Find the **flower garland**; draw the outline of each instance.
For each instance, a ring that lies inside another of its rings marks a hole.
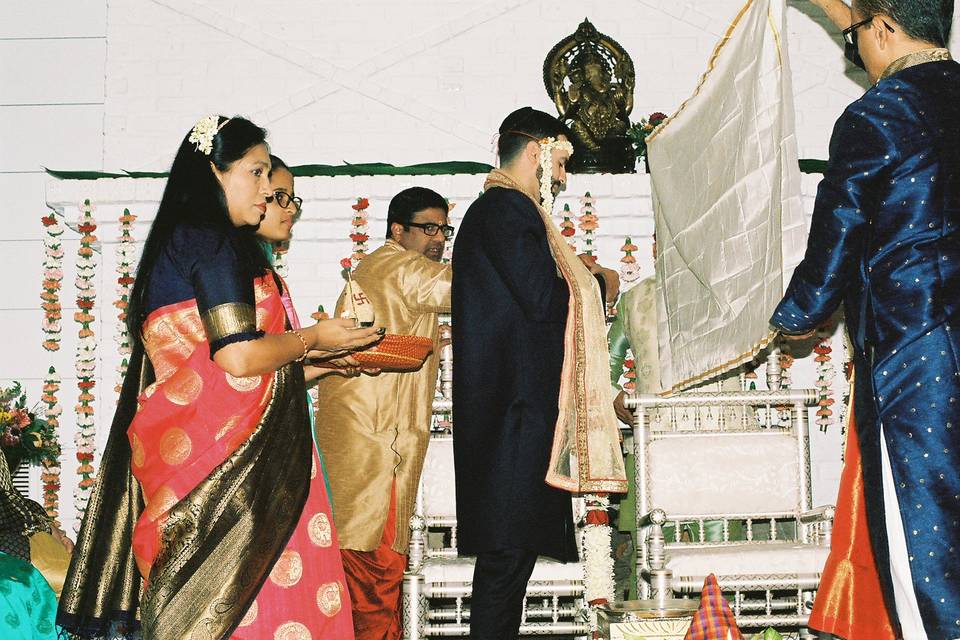
[[[575,254],[577,250],[575,241],[569,240],[575,236],[576,232],[575,224],[571,219],[571,211],[569,205],[565,203],[563,209],[563,220],[559,225],[561,235],[568,239],[568,244]]]
[[[595,200],[591,195],[590,192],[586,192],[584,196],[580,199],[581,205],[579,221],[579,227],[583,234],[583,248],[582,253],[588,256],[594,256],[594,232],[599,226],[594,206]]]
[[[637,374],[635,357],[628,349],[628,357],[625,358],[623,364],[624,370],[623,375],[624,381],[622,385],[622,390],[631,395],[636,389],[636,384]]]
[[[783,339],[780,344],[779,362],[780,364],[780,388],[784,390],[790,389],[792,384],[792,376],[791,369],[795,360],[792,355],[790,343]],[[789,428],[792,421],[792,412],[789,406],[779,409],[780,426],[784,428]]]
[[[638,279],[640,274],[640,269],[635,256],[632,254],[639,249],[637,245],[633,244],[630,237],[626,237],[624,244],[621,248],[624,254],[620,261],[622,265],[620,269],[620,275],[623,282],[629,283]]]
[[[599,629],[595,607],[613,602],[615,598],[614,563],[611,551],[612,531],[607,510],[609,506],[609,498],[604,494],[586,494],[586,508],[585,525],[583,529],[583,557],[585,598],[590,606],[590,626],[594,638],[598,638]]]
[[[843,362],[842,369],[844,376],[844,383],[841,401],[839,420],[841,431],[841,453],[840,458],[842,464],[845,460],[846,443],[847,433],[847,415],[849,408],[852,387],[854,368],[854,364],[850,356],[846,338],[841,338],[841,343],[843,355]],[[843,335],[840,331],[838,335]]]
[[[444,251],[441,260],[441,264],[450,264],[452,259],[453,242],[452,239],[445,242]],[[448,206],[448,224],[450,221],[450,215],[457,204],[445,198]]]
[[[78,311],[74,315],[74,320],[80,324],[75,362],[79,391],[78,403],[75,408],[77,416],[75,442],[77,446],[76,458],[79,463],[77,470],[80,480],[73,496],[77,513],[76,526],[77,531],[89,501],[89,495],[94,483],[92,462],[94,458],[95,439],[94,396],[97,342],[93,327],[95,320],[93,313],[96,297],[94,282],[97,263],[93,244],[98,240],[93,234],[97,227],[93,214],[94,208],[88,199],[80,206],[81,216],[78,230],[82,235],[76,264],[77,270],[76,282]]]
[[[819,392],[819,396],[816,422],[822,432],[826,432],[828,427],[833,421],[832,416],[833,412],[831,407],[834,403],[832,384],[835,372],[831,359],[832,348],[831,343],[831,330],[827,327],[821,327],[815,332],[820,342],[813,348],[816,355],[814,359],[817,364],[817,377],[816,386]]]
[[[59,525],[59,493],[61,486],[61,468],[59,462],[59,452],[60,448],[57,436],[59,425],[59,417],[62,413],[62,408],[56,396],[60,388],[61,379],[54,367],[50,366],[44,382],[41,400],[46,406],[45,415],[51,436],[51,445],[55,446],[57,453],[56,459],[52,458],[45,459],[42,465],[41,480],[43,484],[43,505],[47,514],[51,518]]]
[[[542,171],[540,179],[540,194],[543,208],[547,213],[552,215],[554,201],[553,186],[553,158],[552,153],[554,149],[568,152],[571,156],[574,151],[573,146],[569,141],[563,140],[558,140],[553,137],[547,137],[539,141],[540,151],[539,163]]]
[[[132,351],[131,339],[127,327],[126,321],[131,291],[134,281],[134,273],[136,257],[136,248],[132,234],[133,222],[138,218],[125,208],[118,220],[121,232],[115,251],[117,262],[116,271],[118,275],[116,292],[118,297],[113,304],[119,311],[115,331],[115,340],[118,345],[118,352],[121,357],[121,361],[117,368],[117,381],[115,385],[115,393],[120,393],[129,363],[128,359]]]
[[[62,314],[59,292],[61,288],[63,275],[62,264],[64,255],[60,238],[64,230],[54,213],[40,217],[47,233],[44,239],[44,246],[45,254],[41,298],[42,302],[41,306],[44,312],[42,328],[45,338],[42,344],[43,348],[51,352],[59,350],[62,330],[61,324]]]
[[[289,270],[286,258],[289,247],[288,243],[284,242],[282,243],[278,243],[273,246],[273,268],[276,273],[286,280]]]
[[[349,236],[353,244],[351,256],[341,260],[342,276],[346,280],[350,272],[367,254],[367,242],[369,238],[367,233],[368,223],[366,210],[369,206],[368,198],[358,198],[352,208],[355,212],[351,222],[351,231]]]

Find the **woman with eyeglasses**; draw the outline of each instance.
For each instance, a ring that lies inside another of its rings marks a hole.
[[[298,329],[290,328],[282,300],[283,284],[275,275],[255,235],[273,194],[268,177],[271,163],[264,130],[246,119],[211,116],[201,119],[181,142],[140,261],[127,316],[134,349],[94,488],[82,524],[60,602],[58,620],[64,628],[84,638],[113,637],[112,632],[134,633],[138,626],[149,640],[298,638],[353,639],[346,585],[319,572],[313,554],[334,545],[322,477],[315,462],[302,365],[303,359],[335,355],[366,346],[378,339],[377,329],[356,329],[347,321],[331,320]]]
[[[815,0],[842,29],[846,57],[865,70],[873,85],[844,111],[833,129],[828,166],[818,190],[806,252],[770,322],[788,339],[806,339],[842,305],[853,350],[854,373],[851,422],[831,547],[809,625],[840,637],[919,640],[960,637],[960,527],[956,526],[960,507],[960,346],[956,335],[960,317],[960,125],[960,68],[946,47],[952,24],[953,0],[855,0],[847,10],[836,0]]]

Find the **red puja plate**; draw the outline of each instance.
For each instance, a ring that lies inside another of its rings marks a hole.
[[[412,371],[418,369],[433,350],[434,344],[430,338],[419,336],[391,334],[386,334],[381,341],[372,347],[361,351],[353,352],[348,354],[366,368],[375,368],[391,371]],[[342,368],[327,362],[317,364],[330,368]]]

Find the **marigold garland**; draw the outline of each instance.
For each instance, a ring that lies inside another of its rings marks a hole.
[[[129,363],[129,357],[132,352],[131,338],[128,331],[126,321],[131,291],[133,286],[136,257],[136,247],[132,233],[133,225],[138,216],[132,214],[125,208],[118,220],[120,233],[115,251],[117,262],[116,271],[118,275],[116,292],[118,297],[113,304],[119,311],[115,331],[115,336],[121,361],[117,368],[117,381],[115,387],[116,393],[120,393]]]
[[[585,497],[587,509],[583,531],[584,596],[590,606],[590,627],[594,638],[599,637],[596,607],[613,602],[615,598],[614,563],[611,552],[612,530],[609,523],[609,498],[604,494],[587,494]]]
[[[571,211],[569,205],[565,203],[563,209],[563,220],[559,225],[561,235],[567,239],[568,244],[575,253],[577,249],[575,241],[572,240],[576,233],[575,225],[571,218]]]
[[[635,256],[632,254],[639,249],[637,245],[633,244],[630,237],[626,237],[624,243],[620,248],[624,255],[620,260],[621,264],[620,272],[621,280],[626,283],[632,282],[638,279],[640,275],[640,269]]]
[[[593,256],[596,249],[594,242],[595,231],[599,226],[597,217],[595,213],[595,200],[588,191],[580,200],[582,205],[580,210],[579,227],[582,232],[583,246],[582,253],[589,256]]]
[[[54,213],[40,217],[46,232],[44,240],[44,247],[45,253],[41,297],[44,314],[42,327],[44,338],[42,345],[47,351],[58,351],[60,347],[62,327],[61,328],[62,311],[59,293],[62,285],[63,273],[62,269],[63,253],[60,237],[64,230]]]
[[[820,342],[813,348],[816,355],[814,359],[817,364],[817,379],[815,385],[819,392],[818,408],[816,412],[816,423],[822,432],[826,432],[828,427],[833,423],[831,407],[834,403],[832,384],[835,372],[831,359],[832,348],[831,343],[831,330],[827,327],[822,327],[817,330],[816,335]]]
[[[96,299],[95,281],[97,262],[94,244],[98,241],[94,233],[98,227],[93,216],[94,208],[88,199],[80,207],[81,214],[78,230],[82,234],[78,250],[76,286],[78,311],[74,315],[74,319],[80,326],[75,361],[79,392],[78,403],[75,408],[77,429],[75,440],[77,447],[76,458],[79,463],[77,470],[80,479],[74,495],[74,501],[77,514],[76,525],[77,530],[85,512],[94,482],[92,462],[94,458],[95,439],[94,394],[96,366],[97,340],[93,327],[95,320],[94,311]]]
[[[340,264],[342,268],[341,274],[345,280],[352,270],[367,254],[367,242],[369,238],[367,231],[368,227],[366,210],[369,206],[368,198],[358,198],[356,202],[352,207],[355,213],[351,221],[351,231],[349,236],[353,244],[351,256],[341,260]]]
[[[43,489],[43,505],[47,514],[59,527],[59,493],[61,486],[61,470],[58,453],[56,460],[50,459],[44,461],[42,465],[41,478]],[[44,382],[41,400],[46,406],[45,417],[50,429],[56,450],[59,452],[59,443],[56,435],[59,428],[59,417],[62,413],[62,408],[56,395],[60,388],[61,379],[54,367],[50,366]]]

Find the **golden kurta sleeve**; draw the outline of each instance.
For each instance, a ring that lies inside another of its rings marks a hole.
[[[413,311],[419,313],[449,313],[451,304],[451,293],[452,271],[451,265],[435,262],[421,255],[416,255],[407,264],[402,267],[401,282],[401,294],[406,305]]]

